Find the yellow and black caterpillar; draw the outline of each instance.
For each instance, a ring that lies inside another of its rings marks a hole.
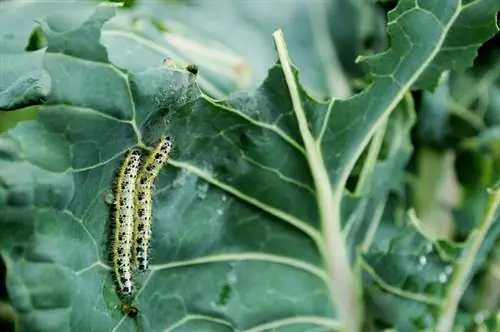
[[[152,193],[154,182],[160,171],[168,159],[172,148],[172,143],[169,137],[162,137],[157,145],[148,157],[142,163],[136,180],[135,209],[134,248],[133,247],[134,264],[139,272],[147,272],[149,264],[149,252],[151,237],[152,205]]]
[[[112,258],[113,270],[120,294],[124,297],[132,296],[135,291],[133,273],[136,268],[140,272],[147,272],[149,264],[149,249],[151,240],[152,202],[152,192],[156,178],[168,159],[172,148],[170,137],[162,137],[157,145],[149,155],[141,160],[141,152],[137,149],[132,149],[128,151],[119,169],[115,183],[114,206],[113,223],[114,227],[112,243]]]
[[[112,247],[112,259],[113,269],[120,293],[124,296],[129,296],[133,294],[135,290],[132,275],[132,269],[131,258],[133,245],[134,215],[134,203],[136,187],[135,185],[140,165],[141,156],[139,150],[134,149],[127,152],[126,156],[118,172],[114,198],[114,213],[113,217],[114,227]]]

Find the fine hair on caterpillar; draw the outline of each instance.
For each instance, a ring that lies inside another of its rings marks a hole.
[[[133,251],[134,265],[139,272],[146,272],[149,267],[150,244],[152,235],[152,192],[154,187],[154,183],[158,175],[170,156],[172,148],[172,142],[169,136],[160,138],[159,142],[147,157],[143,161],[139,170],[136,181],[136,186],[134,210],[135,214],[135,223],[133,243],[134,246]]]
[[[116,280],[118,290],[123,297],[132,296],[135,290],[133,279],[132,251],[133,245],[134,217],[135,184],[140,166],[141,155],[138,149],[133,149],[128,151],[118,171],[115,182],[113,213],[112,220],[113,227],[111,249],[111,256],[114,276]]]

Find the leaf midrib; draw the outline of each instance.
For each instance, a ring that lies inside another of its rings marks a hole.
[[[327,170],[322,156],[320,142],[313,138],[302,104],[298,87],[284,39],[282,31],[278,30],[273,35],[278,54],[292,102],[295,115],[306,150],[306,155],[314,182],[318,201],[318,206],[323,232],[322,241],[317,245],[327,269],[330,280],[328,284],[331,296],[336,308],[339,312],[347,331],[359,331],[362,325],[360,314],[362,306],[355,277],[350,268],[347,251],[341,230],[340,221],[340,205],[341,195],[332,191]]]

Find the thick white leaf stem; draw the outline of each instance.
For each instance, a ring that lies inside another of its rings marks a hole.
[[[278,30],[273,35],[278,55],[291,98],[295,115],[298,123],[302,139],[304,143],[307,158],[314,181],[323,234],[323,248],[319,248],[323,256],[329,277],[329,286],[332,299],[347,332],[361,332],[362,320],[362,306],[360,290],[357,286],[355,275],[351,269],[346,246],[341,230],[340,217],[340,209],[341,195],[333,191],[329,178],[328,171],[324,162],[320,147],[310,131],[301,99],[298,85],[296,80],[283,36],[282,31]]]

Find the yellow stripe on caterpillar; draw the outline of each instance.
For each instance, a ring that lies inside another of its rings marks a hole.
[[[143,162],[139,171],[136,182],[135,209],[134,249],[133,247],[134,263],[139,272],[147,272],[149,265],[149,252],[151,237],[152,207],[152,193],[154,182],[156,178],[168,159],[172,148],[172,143],[169,137],[162,137],[157,145],[151,153]]]
[[[132,251],[133,247],[134,213],[135,185],[140,165],[141,153],[136,149],[128,151],[119,170],[116,182],[114,202],[115,206],[115,212],[113,218],[114,226],[112,250],[112,258],[113,268],[118,288],[122,296],[131,296],[135,290],[132,275]]]

